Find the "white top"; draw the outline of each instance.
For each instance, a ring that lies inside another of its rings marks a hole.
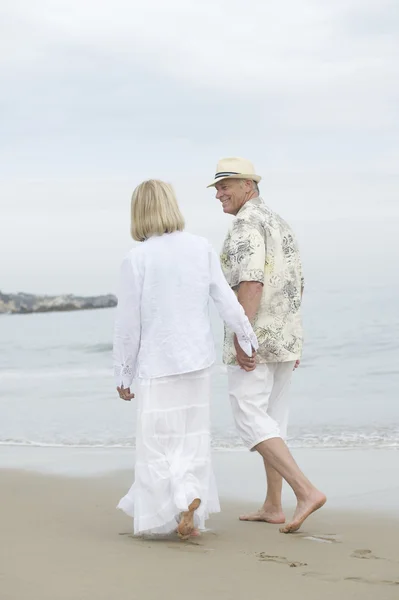
[[[115,378],[118,386],[129,387],[135,377],[149,379],[191,372],[209,367],[216,360],[209,314],[209,296],[213,300],[222,319],[237,334],[238,342],[247,355],[252,355],[252,348],[258,349],[257,339],[242,307],[227,282],[221,269],[218,257],[206,239],[184,232],[176,232],[150,238],[132,249],[122,263],[114,337],[113,357]]]

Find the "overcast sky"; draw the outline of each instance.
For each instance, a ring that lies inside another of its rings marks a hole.
[[[395,0],[179,0],[148,0],[141,2],[118,0],[2,0],[0,7],[0,290],[11,291],[98,293],[112,291],[120,260],[129,246],[129,205],[132,189],[146,177],[164,178],[174,184],[190,229],[207,236],[218,246],[229,223],[206,185],[212,179],[219,156],[243,156],[253,161],[263,179],[261,193],[268,203],[293,223],[309,258],[329,231],[326,246],[335,252],[338,227],[347,245],[356,238],[362,245],[377,230],[380,242],[388,236],[394,250],[399,212],[399,3]]]

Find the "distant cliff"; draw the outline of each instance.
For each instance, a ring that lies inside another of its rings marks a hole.
[[[116,307],[117,303],[116,297],[112,295],[108,295],[88,297],[82,297],[70,295],[52,296],[38,296],[24,293],[12,294],[5,294],[0,291],[0,313],[17,314],[70,311]]]

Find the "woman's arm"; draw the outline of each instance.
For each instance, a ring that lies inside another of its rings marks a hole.
[[[124,259],[121,268],[119,286],[117,312],[114,330],[113,359],[115,380],[118,387],[129,388],[136,374],[137,362],[137,358],[140,345],[141,328],[140,319],[141,283],[137,269],[132,261],[130,255]]]
[[[212,248],[210,250],[210,269],[211,275],[210,294],[216,306],[220,316],[224,321],[236,334],[239,345],[248,356],[252,358],[253,350],[257,350],[258,346],[258,341],[243,308],[227,282],[222,271],[218,257]]]

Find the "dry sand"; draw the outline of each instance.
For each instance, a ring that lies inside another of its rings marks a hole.
[[[222,502],[223,512],[209,520],[209,526],[212,530],[189,542],[181,542],[175,536],[162,540],[134,538],[131,534],[131,520],[113,507],[131,484],[131,473],[115,473],[99,478],[68,478],[5,470],[0,472],[1,496],[0,527],[0,600],[156,600],[205,599],[282,600],[286,598],[318,600],[337,599],[386,600],[399,598],[399,522],[373,514],[340,512],[326,507],[310,518],[299,533],[292,535],[279,534],[277,526],[258,523],[242,523],[236,518],[241,512],[258,507]]]

